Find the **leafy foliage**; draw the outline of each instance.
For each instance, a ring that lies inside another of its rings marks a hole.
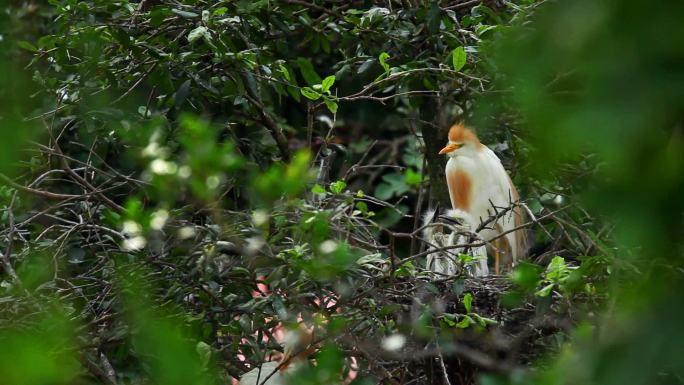
[[[608,3],[467,2],[193,1],[50,0],[47,4],[20,2],[4,5],[0,89],[3,142],[0,149],[0,252],[4,274],[0,283],[0,342],[9,348],[0,355],[3,384],[130,383],[227,383],[282,352],[281,330],[299,331],[302,323],[313,332],[314,358],[291,376],[291,384],[358,383],[471,383],[482,373],[481,383],[619,382],[612,365],[628,365],[632,377],[646,383],[652,378],[627,356],[610,356],[611,349],[633,353],[638,340],[660,341],[655,324],[678,336],[679,311],[664,321],[658,303],[677,304],[666,284],[681,285],[681,277],[670,271],[658,282],[662,267],[679,264],[656,256],[680,254],[681,209],[675,194],[681,186],[680,138],[668,126],[680,121],[680,71],[649,71],[648,57],[667,69],[681,56],[656,29],[642,38],[639,30],[624,32],[639,8]],[[440,192],[442,165],[436,155],[449,122],[463,117],[480,128],[479,135],[502,159],[526,200],[536,234],[534,254],[507,276],[475,280],[458,275],[428,282],[418,218],[425,207],[449,203]],[[581,357],[601,309],[616,327],[598,352]],[[645,308],[647,330],[637,334],[603,305],[630,303],[620,315],[631,321]],[[550,351],[560,359],[547,370],[520,370]],[[675,345],[659,367],[662,373],[680,373]],[[649,52],[623,60],[613,74],[620,46]],[[628,94],[623,87],[636,77],[633,68],[649,76]],[[658,8],[652,18],[677,30],[666,10]],[[586,379],[571,370],[575,362],[590,363]],[[625,134],[617,147],[613,141],[616,132]],[[625,335],[633,345],[618,343]]]

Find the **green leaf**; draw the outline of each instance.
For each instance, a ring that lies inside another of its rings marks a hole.
[[[383,68],[386,74],[387,73],[388,73],[390,69],[389,63],[388,65],[386,62],[386,60],[391,57],[390,56],[388,53],[384,52],[382,52],[379,56],[379,62],[380,64]]]
[[[401,305],[397,304],[390,304],[383,306],[380,310],[378,314],[381,316],[385,316],[399,311],[401,310]]]
[[[20,47],[26,50],[33,52],[37,52],[38,50],[34,45],[27,41],[20,41],[16,44]]]
[[[335,102],[331,100],[326,98],[325,101],[326,106],[330,111],[330,112],[334,114],[337,112],[338,108],[338,104]]]
[[[540,266],[525,262],[521,262],[518,266],[517,265],[511,274],[511,278],[512,282],[526,290],[532,290],[538,285],[540,278],[542,268]]]
[[[278,315],[281,319],[287,319],[288,313],[287,309],[282,299],[278,296],[272,296],[273,306],[274,309]]]
[[[547,268],[548,272],[560,272],[566,269],[567,266],[565,261],[563,257],[559,256],[554,256],[552,260],[549,264]]]
[[[412,169],[408,168],[405,173],[405,183],[410,186],[418,186],[422,183],[422,178],[421,174],[416,172]]]
[[[369,69],[370,69],[375,59],[369,59],[362,64],[361,64],[357,71],[358,74],[361,74],[365,72]]]
[[[313,193],[320,194],[325,194],[326,192],[326,191],[323,187],[318,184],[315,184],[311,190]]]
[[[459,328],[464,329],[470,326],[473,321],[469,316],[464,316],[464,318],[456,324],[456,327]]]
[[[464,306],[468,314],[469,314],[472,312],[472,308],[473,296],[471,293],[467,293],[464,295],[463,302]]]
[[[199,17],[199,14],[192,12],[185,11],[177,9],[172,9],[171,11],[175,14],[181,17],[186,18],[195,18]]]
[[[499,28],[497,25],[481,25],[476,28],[476,31],[475,31],[478,36],[481,36],[488,32],[496,29]]]
[[[341,79],[345,77],[350,71],[351,69],[351,65],[347,63],[348,64],[344,64],[335,74],[335,75],[337,79]]]
[[[458,279],[453,282],[451,290],[452,290],[454,294],[459,295],[463,293],[464,289],[464,284],[465,286],[463,279]]]
[[[396,270],[395,275],[398,277],[400,277],[415,276],[417,272],[414,265],[409,261],[403,264]]]
[[[39,48],[47,49],[54,48],[55,46],[55,37],[51,35],[40,37],[37,42]]]
[[[475,259],[473,256],[465,254],[459,254],[458,256],[458,260],[460,264],[464,265],[468,265],[472,263]]]
[[[495,23],[496,24],[502,24],[503,22],[500,16],[493,10],[489,7],[483,4],[479,4],[472,8],[471,13],[471,14],[476,16],[481,15],[486,15],[490,17]]]
[[[386,174],[382,177],[383,182],[377,185],[375,189],[374,194],[377,198],[383,200],[387,200],[395,196],[399,196],[405,193],[410,190],[410,187],[406,184],[404,175],[399,173],[392,173]]]
[[[551,292],[555,284],[552,283],[547,285],[546,286],[539,290],[535,293],[538,296],[543,297],[547,297]]]
[[[202,341],[199,341],[196,345],[196,351],[200,357],[201,362],[203,367],[206,367],[209,363],[211,359],[212,351],[211,346],[206,343]]]
[[[208,30],[207,28],[203,26],[199,26],[191,31],[190,33],[189,31],[187,38],[190,43],[192,43],[202,37],[206,38],[207,40],[210,39],[210,35]]]
[[[189,79],[182,83],[176,91],[174,99],[174,108],[179,109],[183,104],[190,93],[191,87],[191,80]]]
[[[488,325],[486,324],[494,325],[499,324],[497,323],[499,322],[494,319],[480,316],[480,315],[475,314],[473,315],[477,318],[478,322],[479,323],[483,326]]]
[[[299,89],[295,87],[291,86],[286,87],[288,94],[298,102],[300,102],[301,98],[301,94]]]
[[[480,327],[485,327],[486,325],[486,323],[484,319],[478,315],[476,314],[474,314],[472,315],[474,319]]]
[[[151,116],[151,112],[148,108],[147,106],[139,106],[137,111],[142,117],[146,118],[150,118]]]
[[[467,58],[464,48],[461,46],[456,48],[455,48],[452,53],[452,63],[455,71],[459,71],[465,66]]]
[[[342,193],[347,186],[346,182],[342,181],[342,179],[330,184],[330,191],[336,194],[338,194]]]
[[[166,7],[154,7],[150,12],[150,24],[155,27],[157,27],[161,25],[166,17],[172,15],[172,13],[170,9]]]
[[[457,315],[446,313],[445,312],[442,318],[442,321],[450,327],[454,327],[458,324],[455,322],[456,316]]]
[[[312,86],[316,84],[320,84],[322,81],[321,77],[317,74],[310,60],[302,57],[298,57],[296,61],[305,80],[308,84]]]
[[[331,75],[327,77],[321,82],[321,88],[322,92],[328,92],[329,90],[335,82],[336,78],[335,75]]]
[[[300,89],[301,94],[307,98],[311,100],[318,100],[322,95],[314,90],[310,87],[304,87]]]
[[[219,7],[221,8],[217,8],[213,13],[213,16],[223,16],[228,10],[228,8],[226,7]]]
[[[424,287],[430,292],[436,295],[440,295],[441,293],[438,287],[433,284],[430,283],[426,283]]]
[[[441,21],[441,9],[438,1],[432,1],[431,7],[428,11],[427,16],[427,22],[428,30],[431,34],[435,34],[439,32]]]
[[[292,81],[292,78],[288,69],[285,65],[281,64],[279,64],[279,69],[283,76],[287,81]]]

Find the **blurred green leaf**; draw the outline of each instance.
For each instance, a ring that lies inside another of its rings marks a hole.
[[[473,319],[469,316],[468,315],[464,315],[462,319],[456,324],[456,327],[459,328],[463,329],[467,328],[472,324],[474,323]]]
[[[321,77],[317,74],[313,66],[313,65],[309,59],[303,57],[299,57],[296,61],[300,69],[302,75],[307,83],[311,86],[322,83]]]
[[[335,102],[327,98],[324,100],[326,106],[331,113],[336,114],[338,109],[338,104]]]
[[[33,52],[37,52],[39,50],[34,45],[29,42],[24,40],[25,41],[21,41],[17,42],[17,45],[22,48],[29,51]]]
[[[0,369],[3,383],[14,385],[61,384],[72,384],[77,381],[79,373],[83,370],[77,356],[73,340],[74,325],[71,325],[69,321],[56,312],[43,318],[34,316],[35,330],[7,329],[0,331],[0,341],[3,347],[0,351]]]
[[[534,294],[541,297],[547,297],[551,292],[555,285],[554,283],[550,283],[552,284],[548,284],[540,289]]]
[[[304,87],[300,89],[301,94],[307,98],[311,100],[317,100],[322,96],[319,92],[315,91],[310,87]]]
[[[175,9],[171,9],[171,12],[183,18],[187,18],[190,19],[199,17],[199,14],[192,12],[182,10],[173,8]]]
[[[473,296],[471,293],[466,293],[463,298],[463,304],[465,308],[467,313],[469,314],[472,312],[472,308]]]
[[[204,38],[204,39],[208,40],[212,37],[211,36],[208,29],[207,28],[203,26],[199,26],[188,33],[187,38],[190,43],[194,42],[200,38]]]
[[[341,194],[347,186],[347,185],[342,179],[330,184],[330,190],[335,194]]]
[[[422,183],[422,178],[421,174],[416,172],[412,169],[408,167],[405,173],[405,183],[410,186],[418,186]]]
[[[541,270],[542,270],[540,266],[525,262],[518,264],[511,274],[511,278],[514,283],[518,285],[527,290],[531,290],[536,287],[541,278]]]
[[[325,194],[326,192],[326,191],[323,187],[318,184],[315,184],[312,189],[311,191],[314,193],[319,194]]]
[[[382,52],[379,56],[379,58],[378,59],[380,64],[383,68],[386,74],[387,73],[388,73],[390,69],[389,63],[388,65],[386,62],[386,60],[390,58],[390,55],[387,53],[386,52]]]
[[[327,77],[321,82],[321,91],[324,92],[328,92],[332,86],[335,82],[336,79],[335,75],[331,75]]]
[[[467,60],[467,56],[463,47],[459,46],[452,51],[452,64],[455,71],[460,71],[465,65]]]
[[[407,192],[410,188],[406,183],[404,175],[397,173],[391,173],[385,174],[382,178],[383,182],[377,185],[375,189],[374,195],[378,198],[382,200],[386,200],[391,198],[394,196],[398,196]]]

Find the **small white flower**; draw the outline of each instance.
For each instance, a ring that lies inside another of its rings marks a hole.
[[[179,229],[177,234],[179,238],[183,240],[194,237],[196,233],[196,232],[194,228],[189,226],[186,226]]]
[[[334,252],[338,247],[338,243],[333,240],[326,240],[320,244],[319,249],[322,253],[327,254]]]
[[[137,222],[131,220],[127,220],[123,222],[122,234],[126,236],[133,236],[138,235],[142,232],[142,228],[141,227]]]
[[[245,252],[249,255],[253,255],[260,251],[264,246],[266,243],[263,238],[259,237],[251,237],[246,240]]]
[[[161,148],[157,142],[150,142],[142,151],[142,155],[145,157],[158,157],[162,155],[162,151]]]
[[[207,187],[212,190],[217,188],[218,187],[220,182],[220,178],[218,176],[214,175],[207,177],[206,182]]]
[[[178,167],[174,162],[170,162],[159,158],[154,160],[150,164],[150,168],[153,173],[160,175],[170,175],[176,173]]]
[[[153,213],[150,222],[150,227],[155,230],[160,230],[163,228],[167,221],[169,217],[169,214],[167,210],[161,209]]]
[[[145,247],[146,243],[146,241],[145,237],[141,236],[135,236],[135,237],[127,239],[123,242],[123,249],[129,251],[134,251],[139,250]]]
[[[181,178],[185,179],[189,178],[192,174],[192,171],[190,167],[186,165],[182,165],[178,170],[178,176]]]
[[[558,206],[560,206],[564,201],[564,197],[561,195],[558,194],[554,197],[553,202],[554,204]]]
[[[252,215],[252,221],[255,226],[259,227],[269,222],[269,216],[267,211],[263,210],[255,210]]]
[[[401,334],[395,334],[384,338],[381,343],[383,349],[387,351],[393,352],[399,350],[405,345],[406,341],[406,337]]]

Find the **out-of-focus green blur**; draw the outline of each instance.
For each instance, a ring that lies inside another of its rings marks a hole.
[[[684,2],[598,1],[547,2],[529,23],[514,29],[494,47],[503,82],[512,89],[508,100],[519,112],[529,134],[525,137],[535,148],[530,160],[534,172],[543,175],[567,162],[578,160],[578,154],[593,153],[599,171],[582,195],[592,212],[604,215],[616,225],[617,248],[613,251],[618,264],[629,263],[639,271],[639,280],[624,282],[620,274],[614,276],[612,299],[596,328],[579,327],[574,341],[556,362],[540,375],[542,384],[661,384],[681,383],[684,369],[684,311],[681,294],[684,289],[682,240],[684,213],[684,67]]]
[[[528,140],[536,149],[532,164],[538,172],[553,170],[562,161],[576,159],[578,154],[594,152],[598,155],[597,166],[604,177],[585,197],[595,209],[615,216],[623,230],[623,244],[645,246],[635,254],[671,252],[671,245],[681,234],[681,202],[676,197],[682,186],[683,165],[682,142],[683,125],[684,75],[681,65],[684,55],[684,27],[678,18],[682,13],[682,4],[654,4],[636,1],[618,2],[573,1],[566,4],[546,4],[530,26],[535,31],[521,34],[516,31],[496,47],[500,68],[513,88],[512,99],[519,108],[530,133]]]
[[[40,106],[39,101],[31,99],[31,94],[37,90],[36,86],[31,80],[31,74],[23,69],[19,58],[26,55],[17,44],[17,39],[27,34],[36,33],[6,12],[0,12],[0,173],[11,173],[10,165],[18,158],[22,144],[39,130],[38,122],[25,120]]]

